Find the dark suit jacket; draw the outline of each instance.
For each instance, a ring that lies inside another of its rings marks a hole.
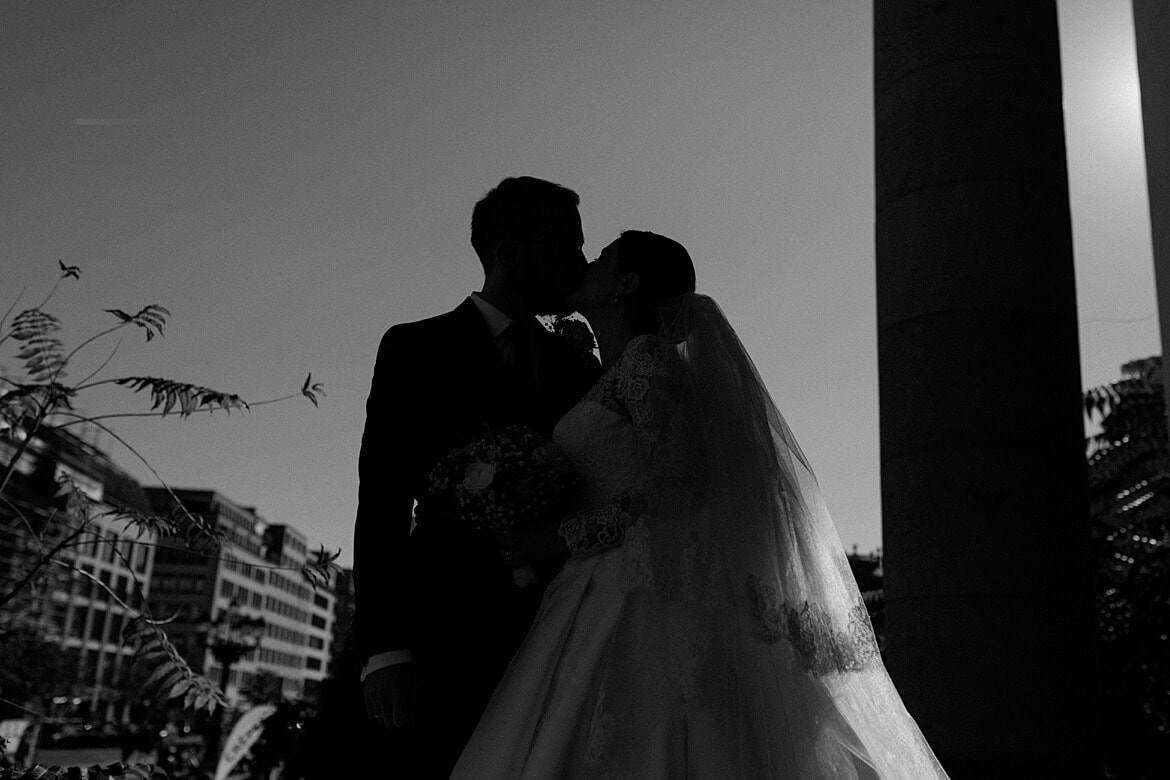
[[[450,518],[424,516],[411,534],[412,501],[425,495],[428,475],[434,464],[452,448],[482,435],[484,425],[526,424],[550,436],[556,421],[580,398],[600,373],[596,362],[587,362],[564,340],[538,327],[532,344],[538,386],[519,384],[502,364],[487,326],[470,298],[453,311],[427,320],[393,326],[382,338],[375,367],[359,461],[359,504],[356,522],[354,574],[358,639],[363,657],[393,649],[411,649],[420,677],[419,704],[424,728],[428,718],[441,718],[449,729],[461,717],[473,728],[495,685],[530,626],[544,585],[560,562],[541,572],[542,586],[517,590],[491,535],[479,535]],[[441,705],[444,712],[428,712],[427,707]]]

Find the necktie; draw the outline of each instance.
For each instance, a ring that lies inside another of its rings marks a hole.
[[[531,355],[531,331],[526,322],[513,320],[503,332],[506,346],[505,362],[511,370],[522,383],[529,384],[534,383],[534,373]]]

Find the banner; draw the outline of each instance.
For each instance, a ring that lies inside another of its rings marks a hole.
[[[262,731],[263,721],[277,709],[268,703],[254,707],[245,712],[234,725],[224,744],[215,774],[215,780],[225,780],[231,771],[258,739]]]
[[[0,741],[3,747],[2,752],[8,755],[14,755],[19,745],[21,739],[31,722],[29,719],[7,719],[5,720],[0,720]]]

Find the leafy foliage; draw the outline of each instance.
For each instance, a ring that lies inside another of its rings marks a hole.
[[[316,591],[318,587],[329,587],[340,568],[335,562],[340,554],[340,550],[331,554],[321,544],[320,549],[312,552],[312,556],[301,569],[302,578]]]
[[[301,394],[306,396],[317,408],[318,404],[316,396],[318,394],[325,396],[322,383],[312,383],[312,378],[311,373],[309,373],[301,389]]]
[[[67,473],[55,478],[45,442],[68,425],[83,422],[97,425],[142,459],[130,445],[96,421],[105,417],[142,416],[135,414],[84,417],[75,413],[74,400],[79,391],[107,382],[150,393],[159,417],[175,412],[181,419],[199,411],[250,409],[240,396],[163,378],[132,376],[84,384],[106,368],[109,358],[83,382],[73,386],[61,382],[72,357],[98,338],[130,325],[144,329],[147,341],[164,334],[168,309],[152,304],[131,315],[120,309],[106,309],[120,322],[67,353],[60,337],[61,322],[43,309],[63,280],[80,278],[80,268],[58,260],[60,275],[51,292],[39,306],[21,311],[0,339],[0,344],[10,339],[19,344],[17,355],[23,365],[23,381],[0,375],[0,440],[5,440],[6,462],[0,463],[0,510],[13,521],[8,529],[25,534],[20,549],[37,550],[11,589],[0,587],[0,610],[45,582],[48,569],[57,566],[90,580],[90,586],[104,589],[110,599],[135,612],[105,583],[74,565],[68,549],[94,543],[114,545],[102,533],[103,526],[119,520],[140,539],[144,536],[177,544],[190,551],[214,557],[228,542],[226,531],[187,510],[177,498],[171,514],[148,513],[123,506],[108,507],[92,499]],[[123,641],[133,646],[133,676],[142,682],[136,692],[201,713],[212,713],[228,704],[224,692],[188,664],[161,627],[175,618],[155,620],[147,612],[131,616],[121,632]],[[21,652],[17,640],[30,638],[0,630],[0,686],[26,704],[32,704],[29,686],[42,690],[49,686],[33,660],[47,664],[53,653]],[[0,780],[107,778],[167,779],[164,770],[143,764],[81,767],[15,768],[0,752]],[[337,570],[337,553],[329,554],[323,547],[299,571],[312,586],[327,585]],[[32,442],[38,441],[36,471],[29,478],[11,479]],[[299,392],[316,406],[325,389],[309,375]],[[15,501],[7,495],[15,483],[21,483],[22,497]],[[0,331],[24,292],[0,318]],[[272,403],[297,396],[291,395],[259,403]]]
[[[167,773],[160,768],[141,763],[130,765],[113,763],[104,767],[94,764],[87,768],[54,766],[44,767],[38,764],[26,769],[18,769],[13,766],[0,768],[0,780],[169,780]]]
[[[0,658],[4,659],[0,667],[0,695],[10,701],[24,702],[45,699],[57,693],[59,687],[71,671],[77,668],[77,652],[64,650],[58,643],[45,640],[33,628],[23,625],[10,626],[0,626]],[[0,701],[0,718],[17,717],[23,714],[13,708],[9,713],[10,706]]]
[[[227,706],[225,694],[204,676],[193,671],[156,622],[140,615],[129,621],[123,630],[123,640],[135,647],[133,662],[146,665],[155,664],[153,671],[141,688],[143,694],[166,700],[183,697],[184,708],[214,712],[216,706]]]
[[[145,330],[147,341],[152,340],[155,334],[163,335],[167,316],[171,315],[169,311],[161,306],[151,304],[145,307],[133,316],[119,309],[106,309],[105,311],[112,314],[125,324],[133,324]]]
[[[227,539],[226,532],[201,516],[190,513],[181,503],[177,503],[172,512],[168,515],[143,513],[128,509],[121,509],[111,513],[115,519],[124,521],[126,529],[134,529],[136,537],[140,539],[145,535],[152,535],[160,539],[180,542],[187,549],[199,553],[211,553],[219,550]]]
[[[1106,713],[1107,745],[1112,770],[1131,774],[1170,752],[1170,546],[1170,460],[1160,357],[1153,357],[1124,364],[1120,381],[1085,392],[1085,411],[1103,430],[1086,441],[1090,486],[1090,509],[1097,574],[1097,601]]]
[[[13,382],[9,388],[0,388],[0,438],[9,439],[20,439],[34,427],[32,423],[45,412],[73,411],[71,400],[75,394],[73,389],[55,381],[42,384],[22,384]]]
[[[23,344],[16,356],[23,362],[24,370],[35,382],[52,382],[64,374],[65,356],[63,342],[55,334],[61,331],[61,324],[57,318],[38,308],[23,310],[13,321],[9,336]]]
[[[166,416],[178,404],[180,417],[186,417],[198,410],[206,408],[210,411],[218,407],[229,412],[233,409],[248,409],[249,405],[237,395],[224,393],[196,385],[155,377],[126,377],[114,380],[114,384],[131,387],[136,392],[149,388],[152,399],[152,411],[162,406],[161,416]]]
[[[67,278],[80,279],[80,266],[68,266],[64,264],[64,262],[59,259],[58,264],[61,271],[61,279]]]

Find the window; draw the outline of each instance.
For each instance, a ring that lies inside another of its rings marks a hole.
[[[86,613],[84,608],[72,607],[67,616],[67,623],[66,630],[69,636],[80,639],[83,637],[85,615]]]
[[[108,531],[105,536],[106,541],[102,546],[102,560],[108,563],[113,563],[115,559],[115,548],[118,538],[116,533],[112,531]]]
[[[103,666],[101,674],[101,681],[104,686],[112,686],[116,669],[117,655],[105,654],[102,660]]]
[[[311,657],[306,657],[305,662],[305,668],[309,670],[318,671],[321,669],[321,661],[319,658]]]
[[[146,546],[140,544],[135,547],[135,555],[133,568],[138,572],[141,573],[145,572],[146,567],[147,557],[149,550]]]
[[[128,587],[129,579],[124,575],[118,575],[115,582],[115,595],[120,599],[124,601],[127,599],[128,593]]]
[[[84,663],[79,670],[81,674],[79,682],[86,683],[91,683],[96,680],[99,655],[99,651],[94,649],[86,650]]]
[[[317,615],[313,615],[311,621],[314,628],[326,629],[326,622],[325,618]]]
[[[123,643],[121,633],[124,617],[121,613],[115,613],[110,616],[109,642],[119,645]]]
[[[308,644],[310,648],[315,650],[319,650],[323,649],[324,645],[324,640],[320,637],[314,636],[310,636]]]
[[[220,595],[226,598],[231,598],[233,594],[233,587],[232,583],[226,580],[222,580],[220,586]]]
[[[51,608],[50,617],[51,624],[55,632],[60,635],[65,635],[66,623],[68,615],[68,605],[63,603],[54,603]]]
[[[109,602],[109,591],[106,589],[110,586],[111,578],[111,571],[104,569],[99,572],[98,578],[101,583],[107,587],[97,587],[97,598],[104,602]]]
[[[80,594],[89,599],[93,599],[94,595],[94,589],[98,586],[88,577],[81,575]],[[82,571],[92,575],[94,571],[93,565],[87,563],[80,566]]]
[[[314,605],[320,608],[328,609],[328,599],[323,595],[318,594],[314,596]]]
[[[261,594],[257,592],[253,592],[251,598],[251,604],[253,608],[258,609],[262,609],[262,598]]]
[[[95,608],[92,613],[89,634],[89,639],[94,641],[103,642],[106,617],[107,613],[103,610]]]

